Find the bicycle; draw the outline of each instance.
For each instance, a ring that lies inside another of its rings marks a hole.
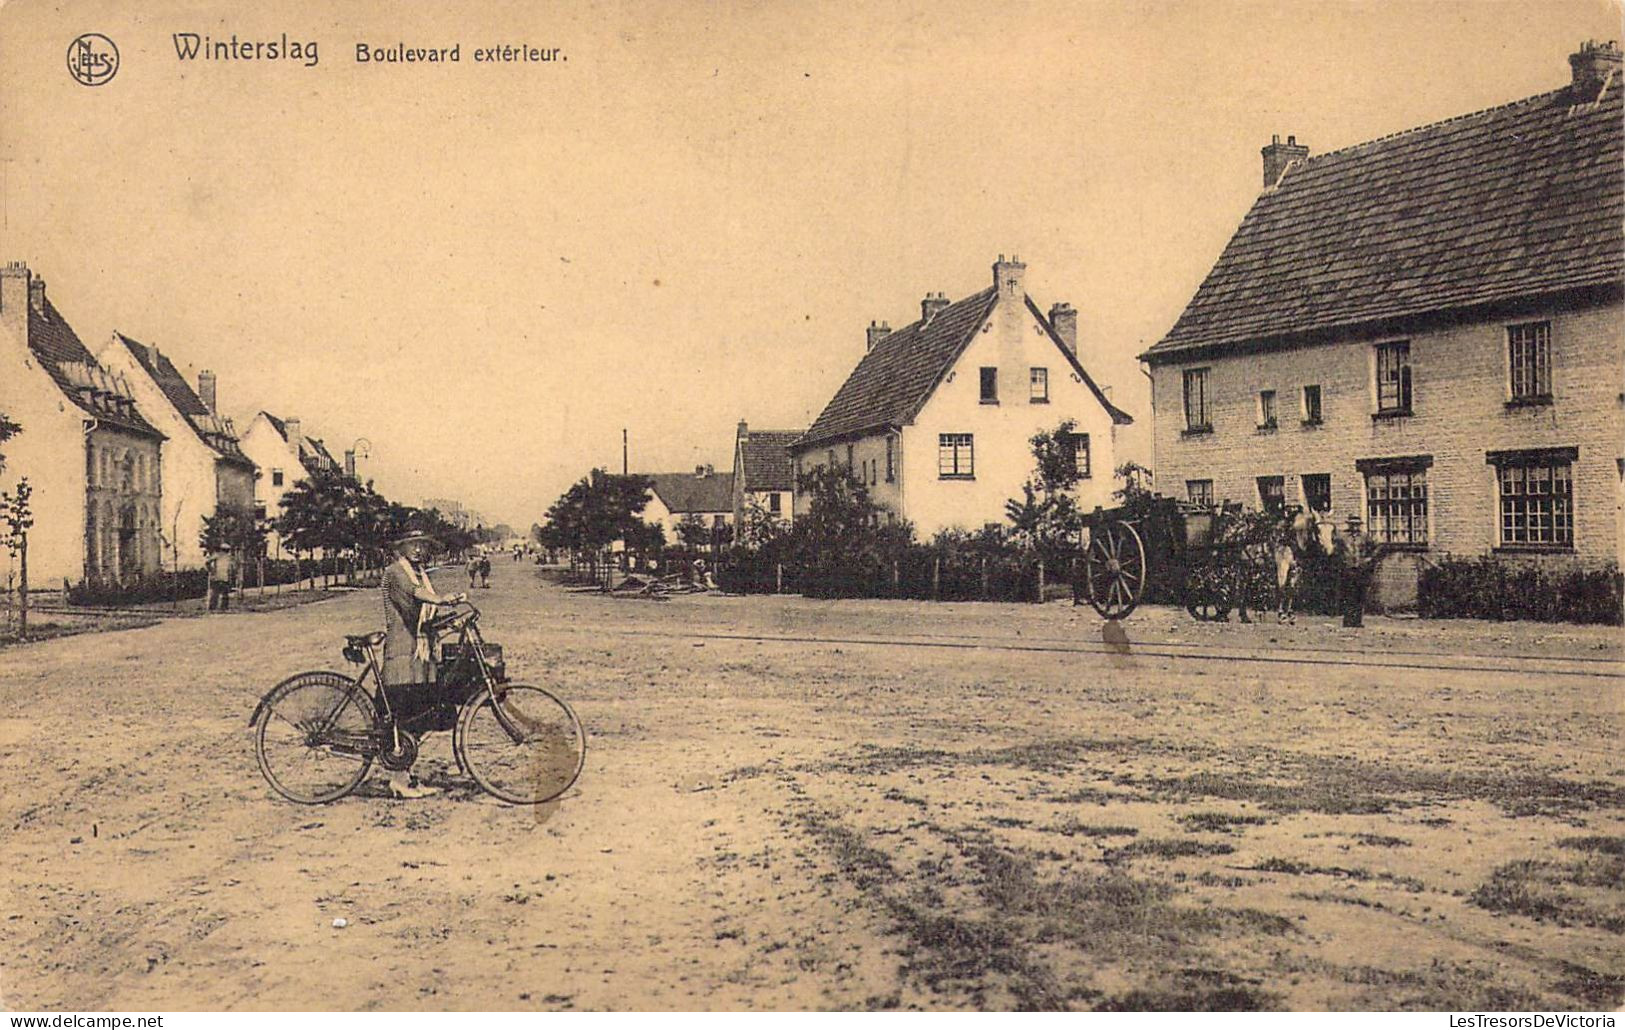
[[[435,684],[384,687],[380,651],[384,632],[345,636],[344,658],[363,667],[355,677],[327,670],[306,671],[281,681],[263,696],[248,723],[255,728],[256,757],[263,776],[281,796],[300,804],[324,804],[349,796],[365,778],[374,760],[391,772],[410,768],[417,758],[421,733],[450,730],[457,767],[489,794],[513,804],[540,804],[559,797],[578,779],[584,765],[586,744],[581,724],[570,706],[546,688],[508,682],[499,644],[486,643],[479,628],[480,611],[465,600],[427,624],[436,637],[456,633],[456,643],[443,645]]]

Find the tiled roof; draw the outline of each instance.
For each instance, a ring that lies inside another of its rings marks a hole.
[[[745,481],[744,488],[751,491],[789,491],[794,489],[794,475],[793,462],[789,449],[804,433],[799,430],[751,430],[740,444],[742,452],[741,466]]]
[[[699,513],[724,513],[733,511],[733,473],[713,473],[702,477],[688,471],[684,473],[650,473],[653,491],[671,512],[676,514]]]
[[[142,417],[124,381],[105,372],[47,296],[43,301],[43,312],[29,306],[28,345],[68,398],[100,422],[163,440],[163,434]]]
[[[211,412],[167,357],[158,350],[115,332],[116,337],[128,350],[203,442],[216,452],[223,461],[251,469],[256,466],[241,451],[236,433],[229,419],[222,418]]]
[[[997,298],[992,286],[943,308],[929,322],[917,321],[883,337],[867,352],[796,446],[800,448],[911,422],[982,323]]]
[[[911,423],[951,368],[994,306],[996,294],[992,286],[943,308],[929,322],[920,320],[884,336],[867,352],[814,423],[795,445],[797,450]],[[1072,352],[1062,344],[1052,325],[1028,296],[1024,304],[1117,424],[1131,424],[1132,418],[1112,405]]]
[[[340,466],[327,449],[322,441],[302,432],[299,458],[303,466],[309,471],[313,472],[324,469],[331,471],[339,470]],[[285,441],[288,436],[285,419],[279,418],[266,411],[262,411],[268,421]]]
[[[1271,340],[1298,334],[1508,300],[1625,280],[1625,255],[1621,84],[1616,75],[1602,96],[1573,97],[1568,88],[1317,156],[1289,166],[1278,185],[1262,192],[1172,330],[1146,353],[1149,359],[1195,348]]]

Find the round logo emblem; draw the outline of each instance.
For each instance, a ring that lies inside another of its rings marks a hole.
[[[118,70],[120,60],[117,46],[107,37],[99,33],[85,33],[73,40],[66,53],[67,66],[71,76],[80,83],[87,86],[99,86],[111,80]]]

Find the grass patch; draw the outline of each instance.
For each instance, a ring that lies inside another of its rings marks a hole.
[[[1229,854],[1234,852],[1234,847],[1228,843],[1199,841],[1186,838],[1145,838],[1108,851],[1103,857],[1108,864],[1117,864],[1146,856],[1169,859]]]
[[[1213,811],[1207,811],[1180,815],[1177,820],[1190,829],[1196,831],[1230,833],[1236,832],[1236,827],[1264,825],[1269,821],[1263,816],[1244,814],[1236,814]]]
[[[1097,1011],[1195,1011],[1200,1012],[1273,1010],[1280,1006],[1280,996],[1263,990],[1258,979],[1245,979],[1224,971],[1187,968],[1173,975],[1168,984],[1150,988],[1138,988],[1107,999],[1097,1005]]]
[[[1136,828],[1127,826],[1103,825],[1092,825],[1083,823],[1074,816],[1067,816],[1048,828],[1049,831],[1069,837],[1078,836],[1093,838],[1118,837],[1136,837],[1140,831]]]
[[[1611,836],[1583,836],[1562,839],[1557,842],[1558,847],[1615,856],[1625,856],[1625,837]]]
[[[1353,838],[1360,844],[1366,846],[1391,848],[1400,847],[1409,847],[1412,842],[1396,836],[1366,833],[1355,833]]]
[[[1373,881],[1393,883],[1412,893],[1420,893],[1425,885],[1417,878],[1381,872],[1373,872],[1363,867],[1320,866],[1272,856],[1250,867],[1251,871],[1279,873],[1291,875],[1322,875],[1362,882]]]
[[[1564,962],[1560,965],[1564,976],[1552,985],[1553,989],[1578,1000],[1589,1008],[1599,1010],[1613,1010],[1625,1003],[1625,975],[1599,972],[1577,964]]]
[[[1487,882],[1473,891],[1468,900],[1477,907],[1499,914],[1519,915],[1564,926],[1586,925],[1617,934],[1625,934],[1625,908],[1620,905],[1620,884],[1625,881],[1625,860],[1617,856],[1592,854],[1577,862],[1558,862],[1536,859],[1519,860],[1496,867]],[[1604,889],[1610,893],[1603,898],[1589,897],[1571,891],[1571,887]]]

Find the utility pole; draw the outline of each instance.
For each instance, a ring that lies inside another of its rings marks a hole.
[[[629,474],[628,457],[628,433],[627,429],[623,427],[623,478]]]

